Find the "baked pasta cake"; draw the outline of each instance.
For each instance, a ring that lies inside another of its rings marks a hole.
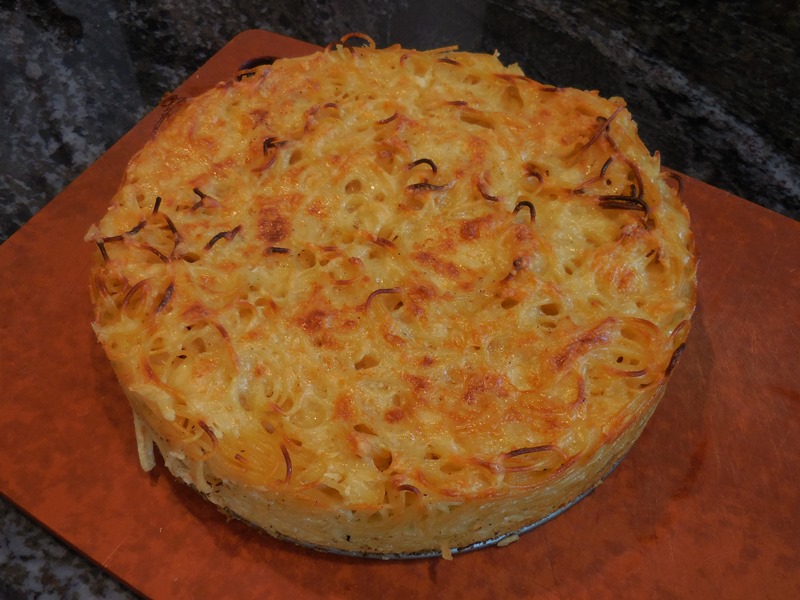
[[[314,55],[254,66],[193,99],[170,97],[151,138],[130,163],[108,212],[86,237],[98,246],[90,283],[96,333],[132,406],[141,466],[153,469],[156,447],[169,470],[227,512],[282,538],[324,549],[373,556],[443,554],[512,537],[590,491],[634,443],[655,409],[686,340],[695,303],[696,260],[687,211],[679,198],[679,186],[644,146],[622,99],[537,83],[496,57],[448,48],[422,52],[395,46],[379,50],[367,36],[352,35]]]

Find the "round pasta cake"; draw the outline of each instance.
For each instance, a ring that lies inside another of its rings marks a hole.
[[[591,491],[638,438],[658,403],[686,340],[695,303],[696,255],[679,184],[644,147],[622,99],[539,84],[494,57],[447,48],[423,52],[395,46],[379,50],[366,36],[352,35],[314,55],[243,68],[235,77],[192,99],[170,97],[150,140],[132,160],[107,214],[86,235],[98,247],[90,281],[96,333],[132,407],[141,464],[147,471],[156,465],[155,447],[169,470],[227,512],[275,535],[322,549],[372,556],[444,555],[493,542],[504,543]]]

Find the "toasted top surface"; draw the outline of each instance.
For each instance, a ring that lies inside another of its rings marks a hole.
[[[645,149],[621,100],[538,84],[490,56],[446,50],[426,51],[341,47],[252,69],[192,100],[176,99],[153,137],[133,161],[106,217],[86,236],[100,245],[93,280],[97,332],[125,388],[147,408],[145,418],[170,445],[213,464],[216,474],[265,489],[288,490],[330,505],[378,506],[405,489],[443,498],[512,494],[526,489],[613,438],[656,396],[686,335],[694,303],[695,260],[687,212],[654,158]]]

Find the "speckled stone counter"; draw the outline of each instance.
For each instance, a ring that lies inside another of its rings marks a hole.
[[[209,0],[126,3],[109,0],[42,0],[0,4],[0,88],[4,131],[0,139],[0,242],[4,241],[180,83],[239,32],[257,27],[323,45],[352,30],[371,34],[380,46],[396,42],[408,47],[427,48],[456,44],[467,50],[499,51],[503,62],[518,62],[530,77],[556,85],[598,89],[603,96],[624,96],[649,148],[660,151],[664,164],[790,217],[800,220],[800,114],[796,100],[800,95],[800,9],[796,3],[762,2],[695,3],[666,0],[644,3],[621,0],[607,0],[576,7],[571,2],[466,0],[462,2],[422,0],[332,2],[323,0],[239,1],[225,8]],[[0,499],[0,598],[134,598],[134,594],[33,523],[17,509]]]

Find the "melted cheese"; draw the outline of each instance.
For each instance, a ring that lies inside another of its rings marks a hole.
[[[641,141],[622,100],[541,85],[491,56],[458,52],[342,47],[252,70],[193,99],[175,103],[153,137],[131,163],[107,215],[86,237],[101,247],[92,279],[96,331],[134,407],[141,446],[146,423],[162,450],[194,465],[184,477],[204,490],[217,480],[237,489],[261,490],[287,502],[304,500],[355,519],[368,514],[385,529],[405,511],[443,525],[430,515],[471,499],[518,499],[558,483],[573,465],[584,464],[646,419],[660,396],[673,355],[684,342],[694,304],[695,259],[687,212]]]

